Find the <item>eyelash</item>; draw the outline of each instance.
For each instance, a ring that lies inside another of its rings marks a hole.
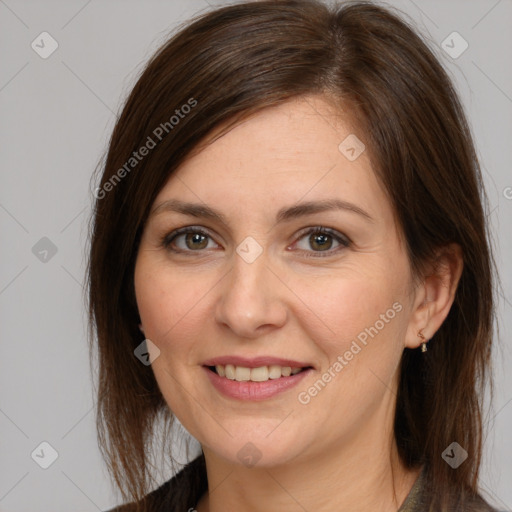
[[[299,233],[296,243],[308,235],[314,234],[331,236],[341,245],[334,250],[318,251],[301,251],[308,254],[306,257],[327,257],[337,253],[351,245],[351,241],[345,236],[332,229],[321,226],[306,228]],[[210,234],[206,231],[199,227],[188,226],[176,230],[164,236],[161,241],[161,246],[171,252],[189,255],[191,256],[195,253],[203,252],[203,250],[185,250],[172,248],[171,245],[180,235],[187,234],[199,234],[207,237],[213,240]]]

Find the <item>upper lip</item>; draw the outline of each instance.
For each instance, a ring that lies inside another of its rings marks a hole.
[[[267,356],[261,356],[253,358],[241,357],[243,356],[226,355],[228,356],[222,356],[209,359],[202,364],[205,366],[211,366],[222,365],[224,366],[230,364],[237,366],[252,368],[275,365],[283,367],[292,367],[299,368],[312,367],[311,364],[283,358]]]

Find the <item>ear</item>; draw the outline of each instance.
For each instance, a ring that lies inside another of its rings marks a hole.
[[[435,260],[431,264],[428,273],[416,287],[415,296],[410,322],[407,329],[405,344],[408,348],[418,348],[422,341],[418,335],[420,329],[426,340],[430,340],[441,326],[448,314],[453,303],[457,287],[462,273],[463,263],[462,250],[458,244],[454,243],[441,248],[437,253]]]

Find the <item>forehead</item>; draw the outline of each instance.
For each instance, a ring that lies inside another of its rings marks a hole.
[[[247,208],[257,209],[279,209],[282,205],[307,200],[323,199],[328,196],[348,200],[357,200],[363,208],[373,211],[385,198],[373,171],[369,157],[364,147],[365,134],[358,131],[350,121],[350,116],[320,96],[311,96],[294,99],[275,107],[267,108],[240,122],[223,135],[184,162],[170,178],[156,199],[155,204],[170,197],[212,203],[228,208],[234,202]]]

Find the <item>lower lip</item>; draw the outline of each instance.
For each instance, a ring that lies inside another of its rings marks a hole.
[[[203,367],[207,374],[210,381],[219,392],[228,397],[246,401],[256,401],[269,399],[295,386],[313,370],[307,369],[293,375],[276,379],[270,379],[264,382],[242,381],[231,380],[220,376],[206,367]]]

